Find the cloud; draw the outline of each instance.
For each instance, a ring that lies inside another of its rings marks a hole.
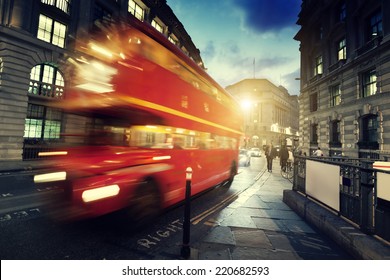
[[[296,22],[300,8],[301,0],[234,0],[236,7],[243,11],[244,15],[243,16],[244,25],[248,28],[259,33],[274,32],[293,26]]]
[[[257,59],[255,61],[256,67],[265,68],[272,68],[287,64],[288,63],[292,60],[291,59],[287,57],[271,57],[267,58],[263,58]]]
[[[300,75],[300,68],[299,68],[294,71],[283,76],[282,77],[283,81],[283,85],[287,88],[288,88],[290,94],[293,95],[299,95],[300,93],[300,79],[299,81]]]
[[[204,60],[205,57],[212,58],[216,55],[216,51],[215,46],[213,41],[208,41],[205,47],[201,52],[201,56],[202,56]]]

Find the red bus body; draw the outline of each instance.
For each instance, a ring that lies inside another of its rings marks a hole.
[[[88,42],[78,42],[78,55],[68,64],[74,77],[73,85],[66,94],[66,98],[54,105],[65,111],[64,146],[55,153],[41,154],[53,160],[53,169],[35,177],[36,183],[60,187],[60,200],[55,201],[56,207],[61,209],[66,219],[78,219],[95,217],[130,207],[134,204],[141,205],[146,213],[152,208],[163,209],[178,203],[184,199],[187,167],[192,167],[192,196],[216,185],[233,180],[238,164],[238,151],[242,125],[241,112],[235,100],[227,93],[206,73],[179,49],[146,23],[135,21],[130,25],[111,27],[103,40],[98,39]],[[109,140],[99,142],[104,135],[110,128]],[[72,118],[73,113],[81,118]]]

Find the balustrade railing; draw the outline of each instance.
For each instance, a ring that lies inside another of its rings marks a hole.
[[[338,197],[334,197],[329,199],[338,203],[337,207],[331,207],[341,216],[349,220],[358,225],[363,232],[370,234],[375,234],[390,242],[390,171],[375,169],[373,167],[374,160],[346,158],[347,157],[320,158],[296,156],[294,160],[294,167],[293,190],[300,192],[314,199],[320,203],[328,207],[327,203],[314,193],[312,186],[306,186],[307,183],[313,184],[313,179],[307,181],[308,171],[307,165],[310,164],[310,171],[319,174],[308,174],[312,179],[318,176],[319,180],[328,176],[339,176],[338,186],[324,186],[330,189],[339,188]],[[310,189],[309,194],[306,189]],[[330,201],[327,196],[326,201]]]

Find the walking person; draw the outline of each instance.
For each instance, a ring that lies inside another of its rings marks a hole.
[[[286,145],[282,145],[282,148],[281,146],[279,157],[280,155],[280,165],[282,170],[285,170],[287,163],[287,161],[289,157],[289,153],[287,148]]]
[[[313,153],[313,157],[314,156],[320,157],[323,156],[323,153],[320,147],[318,147],[318,149]]]
[[[272,163],[274,158],[276,154],[276,151],[272,144],[270,144],[266,147],[265,154],[266,152],[267,166],[268,172],[272,172]]]

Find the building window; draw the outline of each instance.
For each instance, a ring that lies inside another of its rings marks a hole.
[[[156,21],[157,20],[152,20],[152,21],[151,25],[157,30],[161,33],[163,33],[163,26]]]
[[[144,9],[133,0],[129,0],[128,3],[128,12],[132,14],[134,16],[141,21],[145,20],[144,19],[145,13]]]
[[[369,114],[370,115],[363,116],[360,120],[360,140],[358,144],[359,148],[366,149],[377,149],[379,148],[378,139],[378,126],[377,115]]]
[[[330,107],[333,107],[339,105],[341,102],[341,86],[339,85],[335,85],[330,88]]]
[[[317,111],[318,107],[318,96],[316,92],[315,94],[311,94],[309,97],[310,107],[310,112],[312,112]]]
[[[347,58],[346,53],[346,39],[344,38],[338,42],[338,61],[343,60],[345,60]]]
[[[61,23],[56,21],[51,18],[41,14],[39,17],[39,23],[38,27],[37,38],[44,41],[60,47],[63,48],[65,47],[65,42],[67,30],[67,26]]]
[[[346,17],[346,12],[347,14],[346,8],[346,4],[344,0],[339,7],[339,12],[338,16],[339,14],[338,18],[340,22],[345,21]]]
[[[57,98],[62,99],[64,96],[64,89],[65,85],[64,83],[64,79],[61,73],[54,67],[50,65],[46,64],[41,64],[32,68],[30,75],[30,83],[28,93],[31,96],[49,98]]]
[[[315,60],[315,65],[314,76],[321,75],[323,72],[323,63],[322,56],[318,56]]]
[[[56,7],[57,8],[68,14],[70,14],[70,6],[71,0],[41,0],[41,3]]]
[[[338,120],[334,120],[336,121],[332,121],[330,125],[330,146],[333,147],[341,147],[341,136],[340,121]]]
[[[372,15],[369,21],[369,29],[368,40],[371,40],[375,38],[375,37],[382,36],[383,32],[382,25],[382,15],[381,11],[377,11],[373,16]]]
[[[177,45],[178,44],[178,40],[173,36],[171,34],[168,38],[168,39],[172,44]]]
[[[29,144],[36,144],[44,142],[44,141],[57,140],[60,138],[62,114],[60,110],[51,108],[45,106],[28,103],[27,117],[25,121],[25,126],[24,135],[25,141],[29,142]]]
[[[317,132],[318,126],[317,124],[313,124],[311,125],[310,138],[310,143],[314,145],[317,145],[318,143],[318,134]]]
[[[376,70],[374,69],[372,70],[371,70],[362,74],[362,97],[369,97],[367,96],[375,95],[377,90],[377,81]]]

